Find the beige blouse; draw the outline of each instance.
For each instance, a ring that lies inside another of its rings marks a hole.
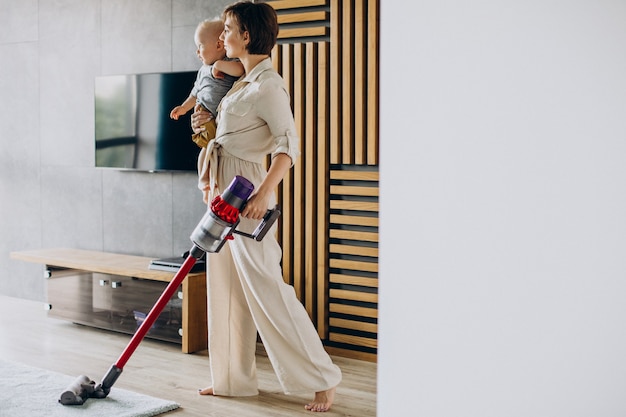
[[[270,57],[258,63],[252,71],[234,84],[232,88],[222,100],[218,109],[216,138],[201,150],[198,160],[199,188],[205,190],[214,188],[217,169],[217,148],[222,147],[230,154],[247,161],[263,164],[267,155],[287,154],[291,159],[293,164],[299,155],[299,141],[290,104],[290,98],[282,78],[274,69]]]

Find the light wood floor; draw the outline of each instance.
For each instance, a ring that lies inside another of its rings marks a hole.
[[[123,372],[111,390],[120,388],[174,401],[180,404],[181,408],[164,415],[175,417],[189,416],[224,417],[319,415],[304,410],[303,406],[311,399],[313,395],[289,396],[283,394],[267,357],[261,354],[257,357],[260,396],[245,398],[228,398],[197,395],[197,390],[210,385],[207,351],[194,354],[182,354],[178,345],[144,339],[126,365]],[[6,360],[18,362],[73,376],[86,375],[99,382],[111,365],[115,362],[130,340],[130,336],[85,327],[47,317],[42,303],[4,296],[0,296],[0,357]],[[334,356],[333,360],[343,371],[343,381],[338,388],[334,406],[330,412],[320,414],[327,416],[350,416],[367,417],[376,415],[376,364]]]

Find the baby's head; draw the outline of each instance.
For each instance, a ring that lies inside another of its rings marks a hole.
[[[224,58],[226,55],[223,43],[219,38],[224,29],[224,25],[222,21],[218,19],[208,19],[201,22],[197,27],[194,35],[198,55],[205,65],[211,65],[216,61]]]

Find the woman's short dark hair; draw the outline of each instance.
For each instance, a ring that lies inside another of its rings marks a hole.
[[[223,17],[229,16],[234,19],[239,24],[241,32],[248,31],[251,40],[247,46],[248,53],[255,54],[269,55],[277,40],[278,32],[278,25],[276,12],[268,3],[254,3],[246,1],[242,1],[229,6],[224,10]]]

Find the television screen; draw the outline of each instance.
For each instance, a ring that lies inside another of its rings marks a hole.
[[[192,88],[196,77],[196,71],[185,72],[99,76],[95,80],[95,166],[100,167],[149,171],[196,171],[196,161],[200,149],[191,139],[190,115],[192,111],[177,120],[172,120],[169,116],[171,110],[185,100]]]

